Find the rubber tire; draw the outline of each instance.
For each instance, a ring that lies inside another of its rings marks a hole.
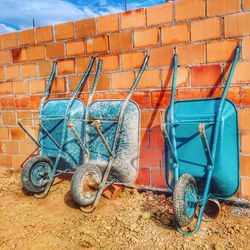
[[[44,191],[46,187],[46,184],[39,186],[33,183],[31,177],[31,173],[34,167],[40,162],[45,162],[49,164],[52,170],[53,165],[53,161],[49,158],[46,156],[44,156],[40,155],[42,156],[36,156],[28,160],[25,164],[23,170],[22,168],[21,176],[21,180],[23,188],[27,191],[33,193],[40,193]]]
[[[71,189],[70,187],[72,197],[73,199],[78,205],[83,206],[87,206],[93,203],[95,200],[96,195],[92,196],[89,198],[84,196],[82,190],[82,183],[84,179],[84,178],[89,172],[93,173],[97,176],[99,184],[101,182],[102,178],[102,173],[100,169],[96,165],[90,164],[84,164],[77,168],[77,169],[74,174],[71,181]]]
[[[183,227],[188,225],[192,222],[193,218],[195,215],[195,210],[193,214],[190,218],[186,215],[186,209],[185,196],[187,189],[190,184],[194,186],[195,188],[196,196],[197,194],[197,185],[195,180],[194,177],[188,174],[183,174],[179,179],[176,184],[174,189],[173,198],[173,209],[176,222],[180,227]]]

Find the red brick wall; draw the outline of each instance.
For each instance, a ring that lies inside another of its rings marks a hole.
[[[8,34],[0,36],[0,105],[1,109],[0,130],[0,166],[9,168],[18,169],[34,149],[34,145],[27,138],[17,125],[17,120],[22,117],[37,116],[37,110],[46,81],[49,76],[53,59],[58,59],[58,69],[52,92],[57,95],[71,94],[86,68],[92,54],[96,54],[104,60],[103,69],[95,99],[112,98],[124,98],[143,60],[145,49],[150,54],[149,68],[145,72],[133,97],[141,109],[141,131],[140,170],[137,183],[161,188],[165,187],[164,175],[163,140],[159,125],[163,122],[163,114],[169,103],[172,69],[173,47],[179,55],[178,88],[176,98],[180,100],[194,98],[203,98],[219,96],[228,74],[229,63],[233,57],[233,52],[238,42],[243,47],[228,97],[238,106],[241,144],[241,183],[239,194],[245,197],[250,197],[250,42],[250,0],[178,0],[175,4],[171,2],[165,4],[123,13],[66,23]],[[86,101],[89,89],[93,81],[93,74],[83,90],[81,97]],[[32,132],[37,135],[37,129],[33,128]],[[33,127],[32,122],[27,122],[28,126]]]

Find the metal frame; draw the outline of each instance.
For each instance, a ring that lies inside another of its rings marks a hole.
[[[104,171],[101,182],[99,186],[96,194],[95,201],[90,206],[85,208],[81,206],[81,210],[85,212],[92,212],[95,208],[99,201],[102,193],[104,189],[116,182],[116,180],[107,181],[116,156],[116,150],[118,145],[118,141],[123,120],[124,119],[125,111],[133,93],[137,86],[145,69],[146,69],[149,57],[146,53],[143,64],[131,88],[130,89],[128,94],[122,105],[120,112],[117,119],[110,121],[96,120],[93,118],[87,116],[86,122],[86,130],[88,130],[88,125],[92,125],[108,151],[110,156],[109,157],[108,163]],[[109,146],[105,137],[99,127],[101,122],[117,123],[116,131],[115,132],[114,139],[112,147]],[[68,124],[68,126],[72,132],[79,141],[82,148],[87,142],[87,136],[84,137],[84,141],[81,140],[80,137],[75,130],[72,122]],[[89,160],[89,152],[85,149],[85,155],[84,159],[86,159],[87,164]],[[90,106],[90,101],[89,104]]]
[[[196,226],[194,230],[188,233],[178,226],[177,227],[178,231],[185,235],[192,234],[198,231],[201,225],[202,219],[207,202],[210,197],[209,191],[211,183],[212,174],[214,169],[214,160],[216,156],[216,152],[218,141],[222,113],[226,97],[239,56],[240,50],[239,45],[236,49],[235,56],[231,67],[230,72],[221,97],[217,113],[214,121],[212,120],[203,121],[202,119],[190,120],[189,124],[195,123],[199,122],[199,132],[202,144],[207,160],[207,166],[206,181],[202,196],[201,196],[199,201],[200,211],[198,215]],[[172,163],[171,163],[174,170],[174,177],[175,185],[179,178],[179,165],[176,144],[175,130],[175,126],[179,124],[184,124],[180,121],[175,124],[174,117],[174,102],[176,86],[177,67],[178,63],[177,54],[174,54],[174,74],[172,82],[171,95],[171,99],[169,109],[169,122],[162,125],[162,129],[166,142]],[[214,124],[213,144],[211,149],[208,143],[205,130],[205,124]]]
[[[45,104],[49,95],[52,83],[55,75],[56,67],[56,61],[54,61],[50,77],[47,83],[41,102],[40,101],[39,114],[39,127],[51,140],[56,146],[58,150],[58,154],[57,155],[50,174],[48,177],[48,180],[46,180],[46,187],[43,193],[33,195],[37,198],[42,198],[46,197],[50,189],[52,184],[55,177],[63,173],[69,172],[69,170],[63,171],[58,171],[57,169],[61,159],[64,153],[63,151],[63,147],[65,143],[68,121],[69,123],[71,109],[74,103],[77,98],[77,96],[82,88],[83,82],[84,84],[93,66],[94,61],[96,57],[92,57],[85,73],[79,83],[75,91],[69,101],[66,108],[64,116],[56,116],[51,118],[43,117],[42,112],[45,106]],[[56,141],[47,129],[42,124],[43,121],[53,120],[56,119],[63,119],[62,131],[62,135],[60,143],[57,143]],[[89,99],[88,103],[92,102],[91,101],[98,82],[102,66],[102,60],[99,60],[96,73],[95,78]],[[37,146],[41,149],[42,145],[36,140],[22,124],[21,121],[28,119],[22,119],[18,121],[18,124]],[[34,118],[31,118],[28,120],[37,120]],[[85,112],[85,122],[87,113]],[[40,149],[39,155],[42,154]],[[58,99],[59,102],[62,99]],[[86,150],[88,149],[82,147]]]

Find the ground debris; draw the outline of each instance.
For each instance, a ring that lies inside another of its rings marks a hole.
[[[40,200],[23,193],[20,182],[20,175],[16,173],[0,173],[0,211],[1,215],[0,226],[0,249],[91,249],[188,249],[213,249],[217,250],[230,249],[248,249],[250,242],[250,230],[249,207],[240,207],[240,213],[235,213],[237,207],[230,205],[222,204],[221,217],[212,222],[203,222],[201,230],[193,236],[183,236],[177,232],[174,226],[174,218],[171,197],[149,191],[142,193],[130,188],[125,188],[118,199],[114,201],[102,198],[97,208],[93,213],[87,214],[82,213],[71,198],[69,190],[69,181],[64,181],[53,187],[46,199]]]

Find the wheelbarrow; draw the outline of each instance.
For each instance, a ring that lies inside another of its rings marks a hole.
[[[18,120],[18,124],[37,146],[39,150],[39,154],[29,159],[24,165],[21,176],[21,179],[24,189],[34,194],[35,197],[40,198],[44,198],[48,193],[55,177],[65,173],[74,173],[77,167],[83,164],[82,154],[83,156],[82,150],[74,136],[67,127],[67,122],[71,119],[78,119],[85,120],[86,112],[84,104],[77,96],[90,73],[92,67],[95,59],[96,58],[92,57],[85,73],[79,83],[71,98],[51,99],[47,100],[50,92],[56,69],[56,61],[54,61],[50,77],[48,81],[40,104],[38,122],[39,120],[39,138],[37,141],[34,137],[22,123],[23,120],[34,120],[34,118]],[[103,61],[99,60],[97,69],[93,86],[91,92],[95,90],[99,77]],[[81,136],[84,137],[84,123],[82,122],[77,125],[76,129]]]
[[[96,207],[100,199],[103,190],[114,183],[128,183],[133,182],[136,178],[138,173],[139,141],[139,135],[140,113],[138,106],[134,102],[130,100],[133,93],[148,63],[148,55],[146,55],[142,66],[125,100],[103,100],[93,102],[87,110],[88,114],[86,124],[84,141],[82,141],[75,128],[76,120],[70,120],[68,126],[79,142],[84,152],[84,164],[77,169],[72,178],[71,183],[71,192],[73,199],[80,207],[83,212],[92,212]]]
[[[169,187],[173,192],[173,208],[178,231],[185,235],[197,232],[200,228],[206,205],[209,199],[226,199],[234,195],[238,188],[239,184],[239,144],[238,131],[237,110],[235,105],[230,101],[226,99],[231,80],[239,57],[240,47],[238,46],[235,52],[235,56],[231,67],[230,72],[221,97],[219,98],[190,100],[186,101],[174,101],[175,96],[177,69],[177,54],[174,55],[174,75],[172,83],[172,89],[170,105],[166,111],[165,116],[165,122],[162,127],[165,141],[166,181]],[[183,227],[190,225],[198,208],[199,208],[195,227],[192,231],[184,230]]]

